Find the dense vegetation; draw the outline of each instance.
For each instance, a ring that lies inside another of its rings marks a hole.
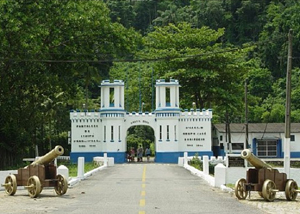
[[[140,1],[124,0],[87,1],[83,0],[20,0],[14,1],[0,0],[0,39],[1,43],[0,60],[0,169],[12,165],[16,165],[24,156],[33,156],[37,145],[39,153],[43,154],[56,144],[63,144],[68,155],[67,134],[70,129],[69,110],[86,108],[91,109],[99,109],[99,82],[104,79],[124,79],[125,85],[126,111],[154,111],[154,79],[162,78],[166,79],[175,78],[180,81],[181,108],[192,108],[192,102],[199,108],[212,108],[214,113],[214,122],[224,122],[226,114],[230,122],[244,122],[244,82],[248,80],[249,122],[284,122],[285,106],[285,83],[287,55],[287,36],[289,29],[293,29],[292,114],[292,122],[300,122],[300,59],[300,3],[296,0],[177,0],[173,1],[145,0]],[[128,130],[135,135],[134,140],[140,138],[146,142],[141,130]]]

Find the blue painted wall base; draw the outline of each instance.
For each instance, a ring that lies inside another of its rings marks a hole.
[[[178,163],[178,158],[184,156],[184,152],[156,152],[155,155],[155,162],[160,163]],[[188,152],[188,156],[195,156],[195,154],[198,154],[198,156],[202,156],[206,155],[210,157],[213,156],[213,152],[211,151],[204,151],[202,152]]]
[[[155,162],[160,163],[178,163],[178,158],[184,156],[184,152],[156,152],[155,157]],[[70,159],[72,163],[77,163],[78,161],[78,157],[83,157],[85,158],[85,162],[92,162],[94,157],[98,156],[103,157],[104,153],[105,152],[71,152],[70,155]],[[124,152],[107,152],[107,156],[109,157],[113,157],[114,159],[114,163],[123,163],[127,162],[126,153]],[[188,156],[194,156],[198,153],[198,156],[202,156],[206,155],[210,157],[214,155],[212,151],[205,151],[203,152],[188,152]]]

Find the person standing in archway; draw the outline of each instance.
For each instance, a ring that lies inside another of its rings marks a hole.
[[[138,158],[138,162],[142,162],[143,154],[143,149],[141,145],[140,146],[137,151]]]
[[[145,154],[147,158],[147,162],[149,162],[150,158],[151,151],[149,147],[147,147],[145,151]]]
[[[135,155],[135,151],[133,147],[132,147],[130,151],[131,157],[131,161],[134,162]]]

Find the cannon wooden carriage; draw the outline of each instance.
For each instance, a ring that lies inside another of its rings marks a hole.
[[[258,191],[259,195],[267,201],[274,201],[276,193],[280,191],[284,191],[287,200],[292,201],[296,200],[298,192],[299,192],[297,182],[291,179],[287,179],[286,173],[280,173],[277,169],[273,169],[272,167],[261,160],[251,153],[250,149],[246,149],[241,152],[241,157],[250,163],[256,168],[250,168],[247,172],[246,179],[243,178],[238,180],[235,185],[235,194],[238,199],[245,199],[251,191]]]
[[[62,195],[66,193],[68,188],[68,183],[64,176],[57,173],[57,167],[54,165],[53,160],[64,153],[64,149],[60,146],[56,146],[55,148],[45,155],[39,158],[35,161],[29,165],[23,168],[18,169],[18,174],[12,174],[7,176],[4,184],[1,185],[5,187],[5,192],[9,195],[14,195],[17,190],[17,186],[24,186],[28,191],[30,197],[34,198],[38,196],[42,191],[44,187],[54,187],[55,191],[57,195]]]

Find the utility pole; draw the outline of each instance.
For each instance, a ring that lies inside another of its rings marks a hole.
[[[247,86],[247,78],[245,81],[245,140],[244,149],[250,148],[249,147],[248,136],[248,109],[247,94],[248,93]]]
[[[286,84],[286,104],[285,123],[285,132],[284,151],[284,170],[287,175],[287,178],[291,177],[290,176],[290,128],[291,124],[290,119],[291,105],[291,80],[292,60],[292,36],[293,30],[291,29],[289,30],[288,39],[288,50],[287,65]]]
[[[230,153],[231,155],[232,151],[231,138],[230,125],[229,121],[229,117],[227,109],[226,110],[226,128],[225,126],[226,131],[226,135],[227,149],[228,153]]]

